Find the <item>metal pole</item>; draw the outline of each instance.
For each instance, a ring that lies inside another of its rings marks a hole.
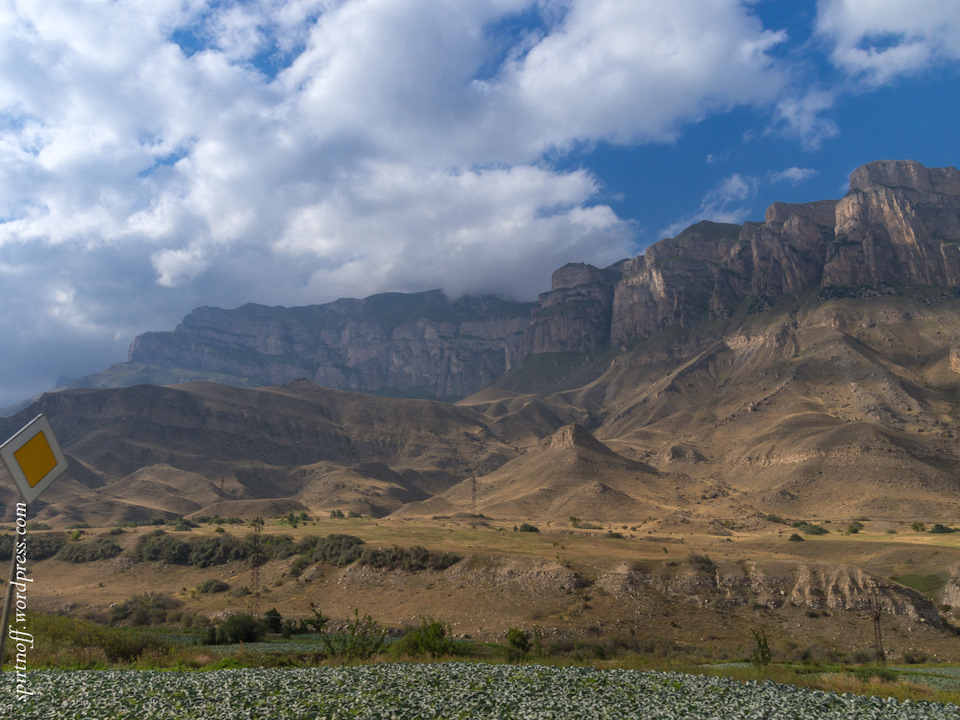
[[[10,571],[2,617],[2,622],[0,622],[0,674],[4,670],[2,665],[8,633],[8,626],[10,611],[13,600],[13,593],[16,568],[16,559],[17,535],[15,534],[12,538]]]

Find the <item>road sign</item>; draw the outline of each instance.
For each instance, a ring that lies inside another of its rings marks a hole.
[[[0,457],[12,476],[26,503],[32,503],[67,467],[67,462],[58,444],[48,420],[42,413],[8,440],[0,446]]]

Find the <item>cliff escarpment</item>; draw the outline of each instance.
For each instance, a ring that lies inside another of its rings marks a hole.
[[[248,305],[232,310],[204,307],[192,311],[175,331],[143,334],[133,342],[126,367],[74,383],[73,387],[155,382],[155,378],[209,379],[241,385],[270,385],[304,377],[332,388],[427,398],[456,398],[471,395],[531,357],[551,353],[583,353],[649,338],[668,328],[688,328],[709,319],[730,317],[751,298],[759,305],[812,290],[834,297],[867,288],[893,292],[902,287],[960,287],[960,172],[953,168],[927,168],[913,161],[877,161],[857,169],[851,174],[849,191],[843,198],[799,204],[773,203],[762,221],[739,225],[701,221],[676,236],[654,243],[642,254],[602,269],[573,262],[554,272],[551,289],[539,295],[537,303],[519,303],[491,296],[449,299],[439,290],[412,294],[390,293],[299,308]]]
[[[154,366],[187,368],[245,379],[247,384],[271,385],[302,377],[336,389],[366,391],[390,390],[395,394],[439,398],[462,397],[482,388],[511,368],[522,356],[523,333],[528,325],[532,304],[517,303],[493,297],[465,297],[452,302],[439,290],[413,294],[387,293],[363,299],[344,299],[323,305],[294,308],[247,305],[232,311],[203,306],[188,314],[174,332],[147,333],[136,338],[130,350],[129,361]]]

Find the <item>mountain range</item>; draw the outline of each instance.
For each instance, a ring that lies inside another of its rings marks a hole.
[[[232,310],[197,308],[172,332],[148,332],[134,340],[128,361],[43,397],[0,423],[0,434],[11,434],[39,411],[49,415],[72,467],[32,510],[51,523],[108,523],[196,513],[234,515],[350,511],[366,515],[494,517],[521,520],[583,519],[641,524],[648,528],[721,528],[724,520],[759,526],[773,517],[960,517],[960,477],[957,446],[960,379],[960,171],[905,161],[878,161],[854,170],[845,197],[803,204],[773,204],[762,221],[737,225],[701,222],[605,269],[574,262],[559,269],[535,304],[494,297],[447,298],[442,292],[391,293],[297,309],[248,305]],[[3,518],[12,518],[13,491],[0,484]]]

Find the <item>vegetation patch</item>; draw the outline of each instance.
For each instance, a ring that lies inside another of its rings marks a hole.
[[[83,563],[114,558],[122,552],[122,548],[114,542],[105,538],[100,538],[95,540],[65,543],[56,555],[56,559],[74,563]]]
[[[922,593],[927,594],[934,592],[942,587],[946,583],[937,575],[904,574],[904,575],[891,577],[893,581]]]

